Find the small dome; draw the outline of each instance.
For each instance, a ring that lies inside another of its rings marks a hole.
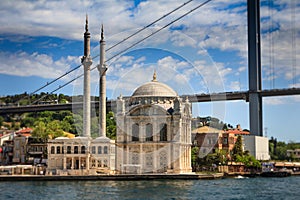
[[[138,87],[134,92],[132,96],[133,97],[174,97],[178,96],[176,92],[170,87],[167,85],[163,83],[158,82],[156,79],[156,73],[154,73],[153,78],[154,79],[150,82],[148,82]]]
[[[64,137],[63,136],[55,138],[55,140],[64,139],[70,139],[68,137]]]
[[[110,138],[109,138],[105,136],[99,136],[101,137],[97,137],[97,138],[92,141],[94,142],[110,142]]]

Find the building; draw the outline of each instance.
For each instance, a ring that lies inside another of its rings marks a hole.
[[[291,149],[288,149],[287,152],[287,156],[290,157],[298,159],[300,159],[300,149],[293,149],[295,150]]]
[[[199,156],[202,157],[206,156],[209,153],[215,153],[216,151],[219,147],[219,139],[221,142],[222,134],[222,130],[217,129],[207,126],[202,126],[192,131],[192,134],[193,146],[195,146],[199,147]]]
[[[80,136],[75,138],[59,137],[53,140],[48,140],[48,165],[47,169],[49,174],[68,175],[93,175],[101,173],[114,173],[115,167],[115,145],[114,141],[106,137],[99,137],[95,139]]]
[[[244,149],[245,151],[249,151],[250,155],[254,156],[257,160],[268,160],[270,159],[269,150],[269,141],[267,137],[258,136],[252,135],[244,135],[243,137]]]
[[[116,166],[117,172],[122,174],[127,173],[139,174],[148,173],[160,173],[164,172],[180,174],[181,173],[191,173],[191,104],[186,100],[183,101],[172,88],[163,83],[157,81],[156,76],[154,72],[153,80],[142,85],[137,88],[129,99],[125,100],[120,96],[117,101],[117,109],[116,113],[117,121],[117,139],[116,143],[117,149]]]
[[[219,150],[225,150],[226,152],[230,152],[233,148],[235,144],[237,138],[235,134],[228,131],[225,131],[214,128],[207,126],[202,126],[192,131],[193,145],[199,147],[199,156],[202,157],[206,156],[209,153],[214,153],[218,151]]]
[[[91,110],[90,105],[90,67],[92,63],[92,59],[90,56],[90,34],[88,31],[88,20],[86,17],[86,21],[84,37],[84,55],[82,58],[82,63],[84,67],[84,89],[83,102],[84,102],[83,109],[83,135],[75,138],[60,137],[48,141],[48,163],[47,172],[48,174],[69,175],[86,175],[104,173],[108,174],[115,173],[115,141],[106,137],[105,116],[106,112],[100,109],[99,126],[100,124],[99,137],[95,139],[91,138],[90,129],[91,124],[90,121]],[[98,66],[102,72],[105,59],[104,48],[105,44],[103,34],[103,26],[101,30],[100,51],[100,63]],[[101,81],[100,82],[100,99],[106,99],[106,93],[102,90],[106,90],[105,84],[105,76],[100,72]],[[106,101],[101,101],[101,108],[106,107]]]
[[[240,135],[250,135],[250,132],[245,130],[242,130],[241,126],[239,125],[241,124],[238,124],[235,129],[229,129],[225,131],[225,132],[229,134]]]

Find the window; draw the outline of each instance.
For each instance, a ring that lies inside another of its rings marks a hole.
[[[132,127],[132,141],[139,141],[139,126],[136,122],[136,124],[133,124]]]
[[[108,152],[108,147],[106,146],[104,146],[104,154],[107,154]]]
[[[227,145],[228,143],[228,139],[229,138],[225,137],[223,139],[223,144]]]
[[[57,146],[56,149],[56,153],[58,154],[62,153],[59,151],[61,150],[60,146]]]
[[[102,167],[102,161],[101,160],[97,160],[97,164],[98,168]]]
[[[102,147],[100,146],[98,146],[98,154],[102,154]]]
[[[108,165],[107,163],[108,163],[106,159],[103,161],[104,168],[105,167],[109,166]]]
[[[74,154],[78,154],[78,146],[74,146]]]
[[[96,147],[94,146],[92,146],[92,154],[96,154]]]
[[[92,168],[95,168],[96,166],[96,160],[94,159],[92,159]]]
[[[146,141],[153,141],[153,125],[149,123],[150,124],[146,124]]]
[[[160,124],[160,141],[167,141],[167,124]]]
[[[86,153],[86,149],[85,146],[81,146],[81,154],[85,154]]]
[[[55,154],[55,147],[53,145],[51,148],[51,154]]]
[[[71,146],[67,146],[67,154],[71,154]]]

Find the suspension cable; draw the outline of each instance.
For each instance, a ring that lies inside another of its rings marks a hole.
[[[171,14],[182,8],[190,3],[195,0],[190,0],[182,4],[166,14],[152,22],[146,26],[140,29],[127,37],[120,41],[115,44],[107,49],[105,50],[108,51],[109,51],[119,45],[124,42],[148,28],[158,22],[165,18]],[[78,69],[83,65],[81,64],[68,71],[62,75],[58,77],[47,83],[41,87],[30,93],[29,96],[41,90],[57,81],[74,71]],[[97,55],[92,58],[93,59],[94,59],[100,56],[98,55]],[[17,101],[17,102],[23,99],[24,98],[22,98]]]
[[[211,1],[213,0],[208,0],[200,4],[194,8],[177,18],[159,29],[152,33],[147,36],[146,37],[131,45],[127,48],[123,50],[106,60],[107,61],[109,61],[116,57],[125,52],[131,48],[142,42],[150,37],[164,29],[174,23],[191,13],[205,5]],[[81,74],[63,85],[60,86],[54,90],[49,93],[51,94],[56,91],[64,87],[73,82],[84,75],[85,74]],[[98,67],[96,66],[92,68],[91,67],[91,72],[92,71]]]
[[[291,0],[291,23],[292,45],[292,69],[293,83],[293,87],[296,87],[296,79],[297,75],[296,66],[297,62],[296,64],[296,41],[296,26],[295,21],[296,5],[295,0]]]

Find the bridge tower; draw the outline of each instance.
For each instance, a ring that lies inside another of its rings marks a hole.
[[[101,30],[100,49],[100,61],[98,66],[97,67],[99,74],[100,79],[99,82],[99,102],[99,136],[102,137],[100,136],[106,137],[106,74],[107,68],[105,62],[105,48],[104,33],[103,26],[102,24]]]
[[[248,65],[249,87],[249,109],[250,131],[252,135],[263,136],[262,107],[262,98],[259,92],[262,88],[261,75],[261,52],[260,48],[261,44],[260,37],[260,0],[247,0],[248,14]]]
[[[84,38],[84,56],[83,56],[81,61],[84,67],[84,80],[83,99],[83,136],[88,137],[92,136],[91,135],[90,126],[91,128],[91,107],[90,88],[90,68],[92,64],[92,59],[90,55],[90,34],[88,30],[88,17],[86,14],[86,20]]]

